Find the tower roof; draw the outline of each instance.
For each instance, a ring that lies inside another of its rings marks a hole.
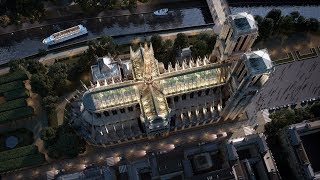
[[[252,15],[245,12],[242,12],[235,15],[230,15],[231,20],[231,24],[233,25],[236,32],[240,34],[255,31],[257,30],[257,26],[254,17]]]
[[[256,74],[261,74],[269,71],[273,68],[273,64],[270,58],[269,54],[266,49],[262,49],[262,50],[255,51],[248,53],[246,53],[244,54],[245,60],[250,70],[251,74],[255,75]]]

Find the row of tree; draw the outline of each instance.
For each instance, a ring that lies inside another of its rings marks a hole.
[[[42,0],[8,0],[6,1],[0,1],[0,26],[5,27],[10,24],[15,23],[20,24],[23,20],[27,20],[32,22],[40,20],[45,15],[45,11],[44,6]]]
[[[201,57],[202,58],[207,55],[209,55],[212,51],[214,47],[214,45],[216,41],[216,37],[217,36],[206,33],[202,33],[198,35],[191,41],[187,35],[183,33],[178,33],[175,40],[173,41],[170,39],[163,40],[160,35],[153,35],[151,38],[151,43],[152,43],[155,55],[155,58],[166,65],[170,62],[175,64],[176,58],[183,48],[191,47],[192,55],[193,58]]]
[[[45,142],[45,147],[48,151],[48,156],[52,158],[57,158],[66,157],[71,158],[75,157],[79,154],[83,153],[86,149],[86,145],[85,141],[81,139],[75,134],[73,129],[68,125],[65,123],[57,128],[47,127],[41,130],[40,138]]]
[[[293,124],[302,122],[302,121],[320,117],[320,102],[313,104],[310,108],[303,108],[291,110],[289,109],[283,109],[279,111],[277,111],[271,114],[270,117],[273,120],[265,125],[265,134],[269,136],[276,135],[278,131],[287,126]]]
[[[119,8],[126,9],[131,9],[131,10],[137,7],[137,2],[138,0],[120,0],[122,1],[116,0],[75,0],[76,3],[81,7],[84,12],[89,13],[96,13],[101,11],[105,9],[121,9]],[[139,0],[141,2],[146,2],[149,0]]]
[[[261,40],[265,40],[271,37],[272,36],[278,36],[289,35],[296,32],[315,32],[319,30],[319,23],[318,19],[314,18],[306,18],[296,11],[293,12],[288,15],[282,15],[282,14],[281,10],[277,9],[273,9],[263,18],[260,16],[255,16],[255,19],[257,22],[259,30],[259,39]]]
[[[265,132],[264,132],[267,136],[267,141],[268,145],[272,152],[276,162],[278,169],[281,174],[282,178],[287,179],[294,179],[292,170],[288,166],[289,160],[288,162],[288,157],[287,152],[282,148],[278,146],[281,144],[280,136],[279,132],[286,127],[292,124],[300,123],[305,120],[311,120],[315,118],[320,118],[320,101],[310,107],[290,110],[291,109],[284,109],[275,112],[270,115],[271,121],[265,125]]]
[[[58,62],[52,65],[47,67],[43,65],[43,64],[36,60],[31,60],[21,59],[19,60],[14,60],[10,61],[9,66],[11,71],[21,70],[26,71],[31,77],[30,82],[32,89],[32,91],[38,94],[42,97],[42,104],[46,111],[50,122],[50,118],[56,115],[56,107],[59,100],[59,96],[63,94],[66,89],[68,78],[68,74],[70,74],[70,70],[66,64]],[[46,148],[48,151],[48,155],[53,158],[66,157],[75,157],[80,153],[85,151],[85,142],[78,137],[70,126],[66,122],[56,128],[49,127],[45,128],[41,131],[41,139],[45,142]]]

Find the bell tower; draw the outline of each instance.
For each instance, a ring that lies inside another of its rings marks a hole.
[[[213,52],[213,56],[216,57],[218,62],[234,61],[239,59],[243,53],[250,51],[252,45],[256,39],[258,35],[258,30],[257,25],[252,15],[244,12],[234,15],[230,15],[224,23],[224,24],[215,45]]]
[[[225,105],[220,115],[221,115],[222,120],[235,120],[244,110],[251,101],[251,100],[255,95],[262,87],[266,82],[269,78],[274,69],[273,64],[268,53],[266,49],[262,49],[264,50],[255,51],[243,54],[239,60],[235,62],[235,64],[232,69],[231,73],[223,90],[224,94]]]

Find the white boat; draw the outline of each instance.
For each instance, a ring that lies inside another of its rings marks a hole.
[[[81,24],[58,32],[57,32],[46,38],[42,41],[44,44],[48,45],[52,45],[66,41],[71,39],[88,33],[87,28],[82,25]]]
[[[154,12],[154,14],[159,16],[163,16],[168,14],[168,8],[163,8],[165,9],[161,9]]]

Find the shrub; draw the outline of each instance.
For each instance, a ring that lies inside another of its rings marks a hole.
[[[1,27],[5,27],[9,25],[10,21],[10,20],[9,16],[5,15],[1,15],[0,18],[0,25]]]

